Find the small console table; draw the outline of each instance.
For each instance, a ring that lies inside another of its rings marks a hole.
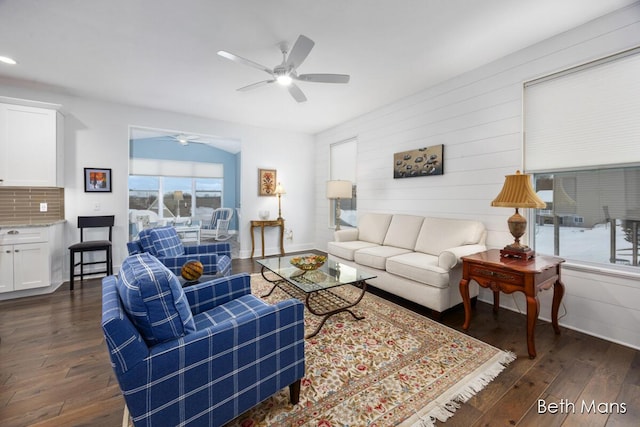
[[[284,257],[284,248],[283,244],[284,236],[284,219],[280,218],[274,220],[250,220],[251,228],[250,227],[252,245],[251,258],[255,257],[254,256],[255,243],[254,240],[254,229],[260,226],[261,232],[262,254],[262,258],[265,258],[265,252],[264,229],[266,227],[279,227],[280,229],[279,241],[280,247],[280,255]]]
[[[490,250],[463,257],[463,269],[462,278],[459,284],[465,312],[464,330],[468,330],[471,320],[471,305],[469,293],[469,282],[474,279],[481,287],[492,289],[494,298],[493,312],[497,312],[499,307],[499,291],[509,294],[518,291],[525,293],[527,304],[527,343],[529,357],[533,359],[536,355],[534,339],[535,326],[539,311],[538,291],[553,288],[552,323],[555,333],[560,335],[560,329],[558,323],[558,312],[561,300],[564,294],[564,286],[561,280],[560,264],[565,260],[561,258],[539,255],[529,260],[525,260],[514,258],[501,258],[499,250]]]

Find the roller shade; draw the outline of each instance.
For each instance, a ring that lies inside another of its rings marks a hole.
[[[546,77],[525,83],[524,92],[524,165],[527,172],[551,171],[600,166],[640,163],[640,47],[632,50]]]
[[[223,178],[223,164],[215,163],[191,162],[137,158],[130,158],[130,175],[165,176],[202,178]]]

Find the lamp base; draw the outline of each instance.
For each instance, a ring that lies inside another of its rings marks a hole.
[[[535,252],[530,248],[526,246],[522,246],[514,247],[511,245],[509,245],[499,251],[502,258],[517,258],[525,260],[531,259],[535,257]]]

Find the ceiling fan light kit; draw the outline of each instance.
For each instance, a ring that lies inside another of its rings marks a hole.
[[[271,79],[258,82],[236,89],[239,91],[246,91],[275,82],[287,88],[292,97],[298,102],[305,102],[307,99],[303,92],[294,82],[294,80],[306,82],[344,84],[348,83],[350,79],[350,75],[340,74],[329,74],[325,73],[317,74],[297,74],[296,69],[302,64],[309,54],[315,43],[310,39],[304,35],[300,35],[289,53],[285,43],[281,43],[280,47],[283,57],[283,62],[272,69],[245,58],[226,51],[217,51],[218,55],[222,57],[241,64],[252,67],[265,72],[271,75]]]

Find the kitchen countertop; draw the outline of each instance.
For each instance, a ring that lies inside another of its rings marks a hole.
[[[45,220],[38,222],[33,221],[29,223],[17,223],[19,222],[11,223],[0,223],[0,229],[8,229],[6,228],[12,229],[19,228],[42,227],[46,227],[64,223],[67,221],[64,218],[59,220]]]

